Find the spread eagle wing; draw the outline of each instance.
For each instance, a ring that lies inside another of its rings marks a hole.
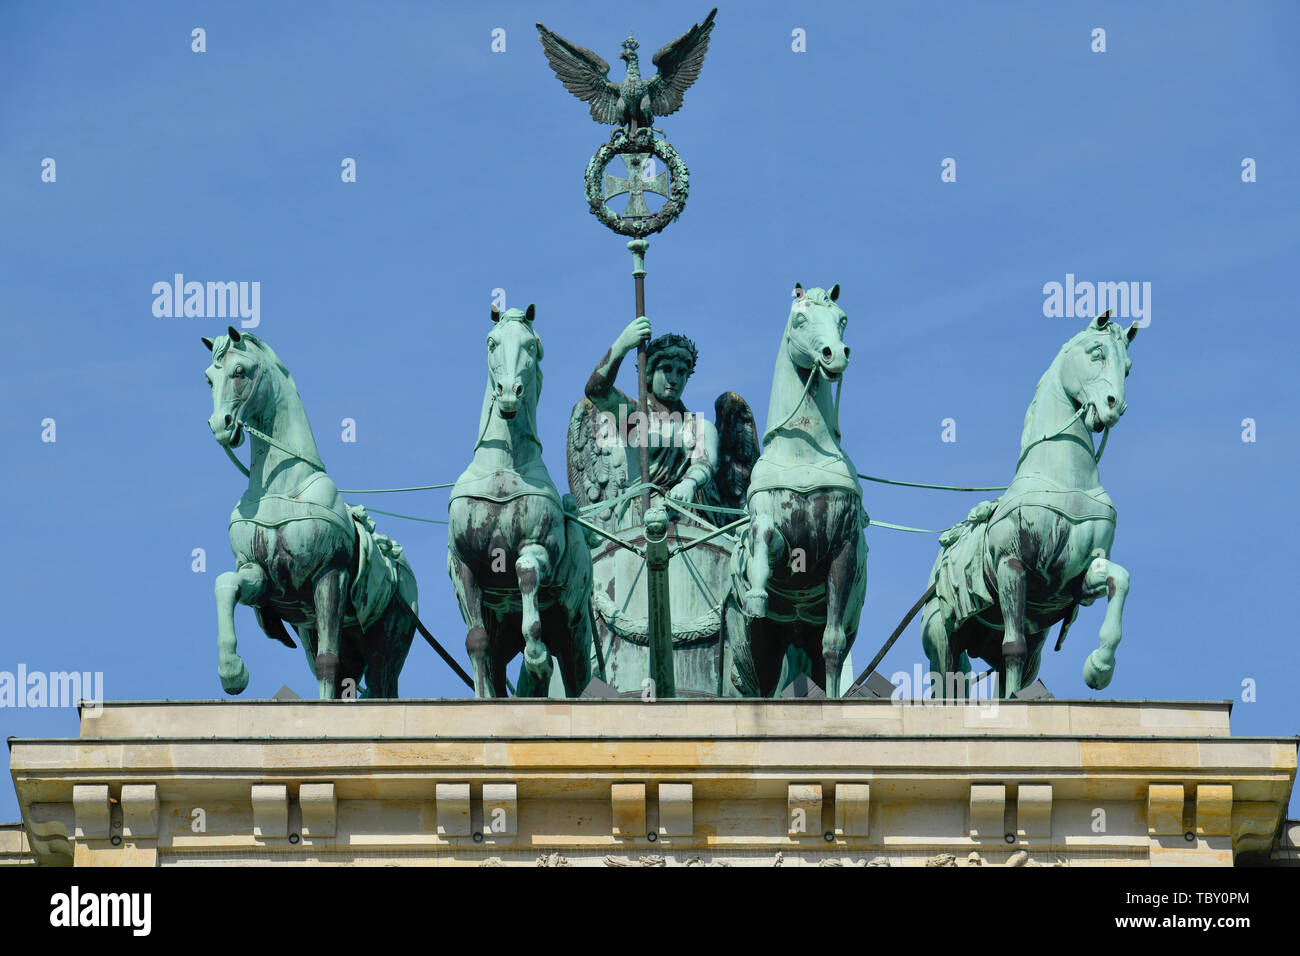
[[[655,116],[665,116],[671,114],[681,107],[685,91],[697,80],[702,67],[717,9],[713,8],[702,23],[693,25],[686,33],[663,47],[654,55],[653,62],[659,72],[647,85],[647,91],[651,101],[651,110]]]
[[[551,67],[566,89],[579,98],[589,103],[591,116],[599,123],[618,125],[621,119],[618,108],[620,87],[608,79],[610,65],[594,52],[576,45],[538,23],[539,38]]]
[[[718,435],[718,461],[715,473],[715,484],[721,505],[730,508],[744,508],[752,470],[760,455],[757,431],[753,413],[747,402],[736,392],[724,392],[715,401],[715,424]]]
[[[625,448],[615,431],[614,424],[600,413],[591,401],[584,397],[573,407],[566,442],[566,458],[570,490],[582,508],[613,499],[622,493],[627,483],[627,465]],[[586,519],[608,531],[615,531],[619,525],[613,506],[587,515]]]

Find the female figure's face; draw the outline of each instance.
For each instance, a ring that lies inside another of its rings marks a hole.
[[[691,373],[690,359],[675,350],[657,360],[650,384],[650,388],[656,398],[662,402],[680,401],[687,381]]]

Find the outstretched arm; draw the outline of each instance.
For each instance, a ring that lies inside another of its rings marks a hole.
[[[623,330],[602,359],[588,381],[585,392],[588,399],[600,410],[617,415],[621,407],[635,408],[635,403],[630,400],[614,386],[622,359],[631,351],[637,348],[639,342],[650,337],[651,331],[649,320],[643,316],[636,319]]]

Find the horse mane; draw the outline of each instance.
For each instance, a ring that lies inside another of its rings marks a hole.
[[[1045,385],[1057,371],[1065,356],[1084,338],[1100,334],[1108,334],[1119,341],[1126,354],[1127,350],[1127,339],[1124,331],[1115,321],[1110,321],[1100,329],[1096,327],[1095,323],[1091,323],[1064,343],[1053,360],[1036,385],[1034,396],[1026,410],[1022,432],[1021,447],[1021,455],[1025,452],[1027,445],[1041,437],[1035,432],[1031,435],[1030,426],[1039,398],[1043,393]]]

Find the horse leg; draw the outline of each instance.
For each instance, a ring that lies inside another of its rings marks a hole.
[[[448,557],[448,567],[462,615],[467,625],[466,649],[472,663],[475,695],[478,699],[496,697],[504,687],[504,683],[499,684],[494,680],[492,668],[487,665],[489,643],[488,634],[483,622],[482,593],[470,566],[449,548]]]
[[[545,696],[551,677],[551,654],[542,639],[542,623],[539,610],[539,592],[543,582],[549,581],[552,569],[549,555],[545,547],[536,543],[522,545],[515,567],[520,590],[522,606],[521,632],[525,641],[524,652],[524,665],[534,677],[541,696]]]
[[[363,686],[362,682],[366,672],[366,659],[364,655],[362,643],[366,638],[358,625],[340,628],[340,650],[337,677],[339,696],[345,699],[360,699],[367,696],[372,696],[369,685]]]
[[[934,679],[932,694],[936,697],[946,697],[946,690],[950,683],[949,675],[954,669],[953,651],[951,643],[951,637],[943,611],[937,602],[931,601],[923,611],[922,642]]]
[[[757,696],[765,698],[772,697],[777,691],[787,644],[781,637],[780,632],[783,626],[764,618],[755,618],[750,623],[750,648],[757,680]]]
[[[733,593],[729,592],[723,604],[723,629],[719,639],[718,688],[717,695],[721,697],[756,696],[756,690],[749,693],[742,692],[741,687],[751,683],[756,687],[752,658],[745,666],[750,677],[742,678],[737,661],[741,654],[749,655],[749,641],[747,620],[737,604]]]
[[[398,678],[407,657],[414,633],[414,622],[400,595],[395,595],[384,614],[373,628],[380,633],[376,639],[379,643],[378,649],[373,649],[367,657],[365,670],[366,698],[398,698]]]
[[[848,641],[844,624],[845,612],[857,573],[858,551],[858,539],[853,535],[846,535],[830,564],[826,587],[826,620],[821,649],[825,668],[825,691],[827,698],[838,698],[840,694],[841,667],[848,650]]]
[[[1049,635],[1047,629],[1031,633],[1027,633],[1026,637],[1028,652],[1022,672],[1022,683],[1027,686],[1037,680],[1041,665],[1042,651]]]
[[[592,675],[589,622],[585,599],[583,605],[571,614],[565,609],[564,617],[567,622],[567,636],[564,642],[566,652],[558,657],[567,697],[577,698],[590,682]]]
[[[405,654],[401,652],[400,636],[402,615],[396,601],[391,601],[384,613],[367,631],[363,632],[360,639],[364,648],[364,661],[363,670],[366,698],[396,698],[396,678],[400,663],[394,668],[394,657],[404,658]]]
[[[305,654],[311,673],[315,676],[316,670],[316,633],[314,626],[302,624],[294,626]]]
[[[740,697],[761,697],[759,675],[754,653],[755,626],[761,619],[748,620],[736,604],[734,594],[727,599],[728,638],[731,648],[729,682]]]
[[[488,654],[485,659],[485,667],[491,687],[502,689],[501,696],[506,696],[508,683],[507,670],[511,657],[504,653],[497,652]]]
[[[583,615],[574,613],[559,600],[549,609],[542,612],[542,633],[549,637],[548,650],[552,651],[553,664],[558,670],[566,698],[576,698],[590,681],[590,657],[589,648],[582,640],[585,623]]]
[[[996,574],[999,598],[1004,627],[1001,651],[1005,676],[1003,695],[1009,697],[1022,688],[1023,667],[1028,651],[1025,635],[1026,570],[1022,562],[1016,557],[1006,556],[999,561]]]
[[[265,590],[265,575],[261,567],[253,562],[241,566],[236,572],[224,572],[217,577],[214,588],[217,609],[219,662],[218,673],[225,691],[233,696],[245,690],[249,681],[249,675],[246,665],[237,652],[237,640],[235,631],[234,610],[237,603],[251,605]]]
[[[313,589],[317,638],[317,645],[315,657],[319,699],[332,700],[338,696],[338,679],[342,624],[348,582],[346,573],[340,568],[330,568],[321,573],[314,582]]]
[[[1116,649],[1121,640],[1123,607],[1130,588],[1130,577],[1128,571],[1113,561],[1104,558],[1100,563],[1095,561],[1096,575],[1103,578],[1108,597],[1106,613],[1099,633],[1099,647],[1088,655],[1084,667],[1084,681],[1092,690],[1103,690],[1112,680],[1116,659]],[[1094,577],[1094,573],[1090,568],[1089,577]]]
[[[768,601],[767,586],[771,573],[772,562],[780,562],[787,545],[770,514],[761,513],[754,516],[750,526],[749,547],[749,559],[746,576],[749,587],[743,597],[743,609],[746,615],[755,618],[766,616]]]

